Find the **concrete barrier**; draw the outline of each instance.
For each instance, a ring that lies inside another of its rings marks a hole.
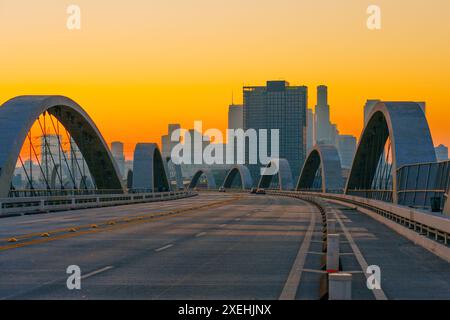
[[[352,300],[352,275],[347,273],[333,273],[328,275],[329,285],[329,289],[328,300]]]
[[[141,203],[163,201],[174,200],[191,197],[198,195],[197,193],[188,191],[181,191],[179,192],[153,193],[131,194],[97,195],[73,196],[36,197],[18,198],[6,198],[0,199],[0,217],[7,217],[13,215],[32,214],[36,213],[82,209],[125,205]]]
[[[394,204],[381,201],[354,196],[338,194],[334,194],[307,192],[291,192],[269,191],[268,194],[283,196],[288,196],[303,199],[321,199],[355,209],[363,213],[384,224],[401,235],[428,250],[446,261],[450,262],[450,217]]]
[[[328,219],[327,222],[327,233],[330,234],[336,234],[336,220],[334,219]]]
[[[339,272],[339,267],[340,245],[340,238],[339,234],[328,234],[327,239],[327,246],[326,265],[326,269],[328,273],[332,273]]]

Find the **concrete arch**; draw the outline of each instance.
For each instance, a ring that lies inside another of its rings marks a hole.
[[[330,192],[343,191],[344,183],[342,176],[342,170],[340,158],[336,147],[331,145],[317,145],[309,152],[300,174],[296,189],[298,191],[311,189],[317,172],[321,167],[322,187],[322,192]]]
[[[175,179],[176,187],[178,190],[182,190],[184,188],[182,172],[181,166],[179,164],[175,164],[172,160],[171,157],[167,157],[165,160],[165,166],[168,178],[169,178],[170,181],[171,179],[169,172],[170,168],[169,166],[172,165],[175,171]]]
[[[234,180],[239,173],[241,184],[242,189],[245,190],[251,189],[253,185],[253,181],[249,169],[244,165],[234,165],[228,172],[226,176],[222,185],[223,188],[227,189],[231,188]]]
[[[207,183],[207,187],[210,191],[211,190],[217,189],[217,186],[215,177],[213,173],[210,169],[199,169],[194,175],[189,185],[189,189],[193,189],[196,188],[200,179],[203,175],[206,177]]]
[[[169,191],[170,189],[169,183],[161,153],[158,147],[155,143],[138,143],[135,148],[134,154],[132,188],[134,191],[149,192],[162,192]]]
[[[379,102],[372,110],[367,123],[360,138],[346,187],[346,194],[348,194],[353,190],[370,190],[379,160],[382,155],[386,141],[390,137],[392,152],[392,172],[393,202],[397,204],[397,169],[405,165],[430,162],[436,162],[436,157],[433,143],[427,120],[423,111],[420,105],[414,102]]]
[[[292,173],[290,165],[287,159],[276,159],[270,161],[267,165],[265,169],[269,172],[274,169],[278,172],[272,175],[272,174],[261,175],[258,185],[258,188],[266,189],[270,187],[274,176],[278,176],[278,185],[280,190],[294,190],[294,185]]]
[[[63,96],[19,96],[8,101],[0,107],[0,197],[8,197],[11,181],[17,160],[26,137],[32,126],[38,117],[46,111],[56,118],[68,131],[80,150],[87,164],[98,189],[117,189],[124,190],[119,171],[114,161],[107,145],[95,124],[86,112],[75,101]]]

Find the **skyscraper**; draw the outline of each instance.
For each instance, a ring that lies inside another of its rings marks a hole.
[[[163,158],[166,158],[171,157],[171,153],[174,146],[179,143],[180,139],[175,139],[175,141],[172,141],[172,135],[175,131],[180,129],[181,128],[180,124],[169,124],[168,127],[168,134],[161,137],[161,142],[162,154]]]
[[[228,117],[228,129],[242,129],[244,125],[243,120],[243,106],[241,105],[237,105],[233,104],[229,106]]]
[[[244,105],[244,130],[253,129],[257,130],[262,129],[268,129],[268,155],[271,156],[270,141],[270,129],[279,129],[279,157],[287,159],[291,167],[296,182],[302,163],[304,162],[306,149],[306,120],[307,98],[307,87],[303,86],[290,86],[288,82],[284,81],[268,81],[266,86],[252,86],[243,88]],[[248,165],[254,180],[258,181],[260,174],[261,163],[257,165]],[[249,159],[249,148],[246,146],[245,155],[246,163]]]
[[[307,153],[313,148],[315,139],[314,134],[314,117],[313,110],[309,108],[307,110],[307,130],[306,137],[307,135],[306,149]]]
[[[332,130],[330,120],[330,108],[328,104],[328,90],[327,86],[322,85],[317,87],[317,104],[315,110],[315,123],[316,143],[327,144],[332,144],[331,138]]]
[[[41,157],[40,161],[43,171],[41,175],[43,175],[41,178],[51,184],[51,179],[55,166],[61,164],[61,152],[60,145],[59,141],[61,141],[61,136],[53,134],[48,134],[45,136],[41,136],[40,141],[41,139]],[[57,169],[61,171],[61,168]]]
[[[339,134],[339,131],[336,124],[331,124],[330,129],[330,133],[329,144],[336,146],[337,146]]]
[[[243,109],[244,109],[242,105],[237,105],[233,104],[229,106],[228,117],[228,129],[236,130],[239,129],[243,129],[244,127],[243,114]],[[233,155],[234,163],[237,163],[237,159],[242,157],[244,150],[238,150],[237,147],[237,139],[234,139],[234,141],[228,141],[228,143],[233,142]],[[224,150],[226,150],[226,146],[225,145]]]

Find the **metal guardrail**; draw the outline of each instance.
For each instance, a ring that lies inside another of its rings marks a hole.
[[[6,198],[0,199],[0,217],[28,214],[56,211],[60,211],[80,209],[114,206],[150,202],[174,200],[184,198],[195,196],[198,194],[190,191],[181,191],[177,192],[149,193],[108,194],[110,195],[79,195],[57,196],[34,197],[20,198]]]
[[[9,193],[9,198],[17,198],[40,197],[44,197],[67,196],[75,196],[98,195],[123,194],[124,194],[124,190],[120,189],[68,189],[51,190],[43,189],[29,189],[27,190],[11,190]]]

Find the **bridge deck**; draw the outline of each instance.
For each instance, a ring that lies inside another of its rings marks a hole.
[[[104,208],[1,219],[0,234],[2,239],[33,233],[39,233],[87,224],[97,224],[98,228],[87,231],[51,233],[49,238],[31,237],[13,244],[3,241],[0,256],[0,298],[63,299],[246,299],[318,299],[319,290],[322,226],[317,208],[297,199],[272,196],[260,196],[207,193],[195,198],[184,199],[173,202],[152,203],[111,208]],[[343,210],[339,216],[369,264],[378,264],[382,269],[382,286],[388,298],[450,298],[450,269],[448,264],[402,238],[382,225],[359,213]],[[345,271],[355,271],[353,287],[355,299],[373,299],[374,295],[365,286],[364,275],[347,240],[342,238],[343,261]],[[180,213],[110,226],[102,226],[103,222],[118,218],[142,216],[194,207],[221,202],[213,206]],[[80,265],[82,272],[82,291],[69,291],[66,287],[66,268],[70,265]],[[17,249],[12,246],[22,243],[26,245]]]

